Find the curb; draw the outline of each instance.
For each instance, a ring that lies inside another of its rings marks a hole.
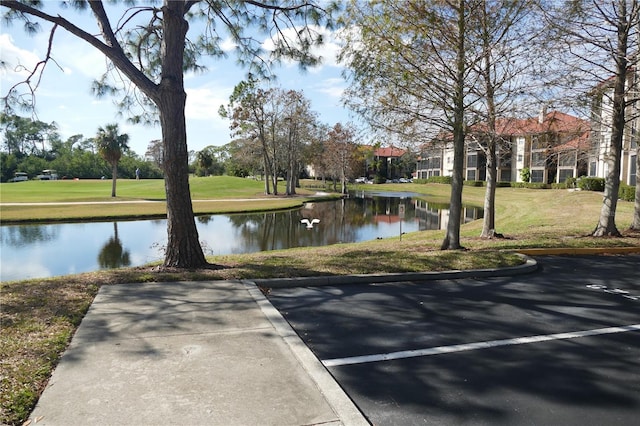
[[[640,247],[613,247],[609,248],[560,248],[518,249],[517,252],[524,255],[529,256],[562,255],[589,255],[612,254],[631,254],[640,253]]]
[[[397,273],[375,274],[362,274],[331,276],[301,277],[266,279],[255,279],[249,280],[259,286],[274,288],[285,288],[315,286],[328,286],[350,284],[367,284],[404,281],[426,281],[450,279],[477,278],[510,276],[530,273],[537,270],[538,264],[534,259],[524,254],[518,253],[524,258],[524,264],[512,267],[469,270],[455,270],[436,272]]]
[[[370,425],[366,418],[356,405],[341,387],[326,368],[306,345],[281,314],[263,294],[253,280],[241,280],[241,281],[275,329],[278,334],[283,340],[315,383],[329,405],[337,416],[341,425],[358,426],[366,426]]]

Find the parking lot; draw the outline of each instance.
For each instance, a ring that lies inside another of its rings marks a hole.
[[[539,272],[515,277],[430,281],[283,289],[273,288],[268,297],[374,425],[455,424],[502,424],[625,425],[636,424],[640,414],[640,255],[625,256],[571,257],[541,257]]]

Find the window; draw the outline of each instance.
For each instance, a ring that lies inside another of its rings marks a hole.
[[[467,178],[465,179],[472,181],[472,180],[476,180],[476,170],[474,169],[472,170],[467,170]]]
[[[546,148],[546,145],[544,136],[533,136],[532,139],[531,149],[533,150],[544,149]]]
[[[631,186],[635,186],[637,177],[636,175],[637,171],[637,157],[638,156],[634,155],[630,157],[631,165],[630,170],[629,183]]]
[[[574,177],[573,169],[560,169],[559,172],[559,181],[560,183],[564,183],[568,177],[569,178]]]
[[[543,183],[544,181],[544,170],[531,170],[530,175],[530,181],[533,183]]]
[[[532,152],[531,157],[531,166],[534,167],[544,167],[546,163],[546,156],[545,152]]]
[[[467,155],[467,167],[477,167],[477,154],[473,153],[475,154],[471,154]]]
[[[511,180],[511,170],[502,169],[504,170],[500,170],[500,174],[499,181],[504,182],[510,182]]]
[[[559,166],[570,167],[571,167],[575,166],[576,162],[576,152],[572,151],[572,152],[559,153]]]

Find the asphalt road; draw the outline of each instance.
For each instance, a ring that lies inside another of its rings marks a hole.
[[[636,425],[640,418],[640,255],[623,256],[539,257],[539,272],[515,277],[411,282],[307,288],[273,289],[269,298],[374,425],[462,424],[557,425]]]

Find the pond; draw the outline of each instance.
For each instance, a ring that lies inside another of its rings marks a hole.
[[[207,255],[235,254],[309,246],[321,246],[340,243],[357,242],[397,236],[402,233],[423,230],[443,229],[447,225],[448,211],[446,205],[433,205],[415,198],[415,194],[398,192],[392,193],[358,192],[347,198],[333,201],[311,202],[296,210],[260,213],[198,216],[196,220],[200,240]],[[17,280],[71,274],[125,266],[137,266],[162,259],[166,238],[166,220],[149,220],[50,224],[6,225],[0,226],[0,281]],[[462,219],[466,222],[482,217],[482,209],[465,208]],[[304,218],[321,220],[310,229],[300,221]]]

